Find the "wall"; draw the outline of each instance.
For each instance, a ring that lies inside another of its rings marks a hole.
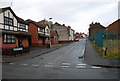
[[[52,29],[58,30],[57,31],[57,32],[59,36],[59,41],[62,41],[69,40],[69,37],[67,28],[61,25],[54,24],[52,27]]]

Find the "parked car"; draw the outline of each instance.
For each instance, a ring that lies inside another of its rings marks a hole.
[[[79,41],[79,38],[77,38],[74,40],[75,42]]]

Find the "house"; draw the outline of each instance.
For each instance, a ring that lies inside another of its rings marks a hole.
[[[52,25],[51,29],[52,29],[56,30],[59,36],[59,41],[69,41],[69,36],[67,27],[63,24],[63,25],[60,24],[56,22],[56,23]]]
[[[113,23],[108,26],[108,31],[113,30],[119,30],[120,32],[120,19],[117,20],[113,22]]]
[[[75,38],[79,38],[80,40],[81,36],[81,33],[80,35],[77,31],[75,34]]]
[[[56,30],[51,30],[51,44],[58,44],[59,43],[59,39],[58,41],[59,37],[58,34]]]
[[[1,35],[0,36],[1,41],[2,45],[1,43],[2,47],[1,45],[2,50],[1,50],[3,55],[12,55],[18,53],[28,52],[29,50],[29,44],[28,40],[30,37],[31,36],[28,32],[28,24],[21,18],[17,16],[16,15],[10,7],[5,7],[7,8],[0,8],[0,32],[3,34]]]
[[[95,22],[95,25],[93,22],[88,26],[90,26],[89,29],[89,37],[91,37],[91,36],[96,34],[98,32],[102,30],[106,30],[104,29],[106,28],[99,23]]]
[[[30,46],[34,46],[32,47],[36,46],[34,47],[38,46],[45,47],[49,47],[50,41],[50,30],[48,25],[46,24],[41,24],[32,20],[29,19],[25,21],[28,23],[29,23],[29,27],[28,28],[30,36],[31,34],[31,39],[30,37],[29,42]]]
[[[70,28],[72,27],[68,26],[68,31],[69,37],[69,41],[73,41],[74,39],[74,30]]]

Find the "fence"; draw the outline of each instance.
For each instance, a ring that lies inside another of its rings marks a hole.
[[[93,43],[94,41],[96,46],[97,45],[99,47],[104,48],[102,47],[107,48],[107,52],[110,54],[118,54],[118,48],[120,45],[119,46],[120,41],[119,37],[120,39],[120,33],[118,31],[114,31],[110,30],[112,31],[102,31],[98,32],[95,34],[90,37],[92,38],[90,38]]]

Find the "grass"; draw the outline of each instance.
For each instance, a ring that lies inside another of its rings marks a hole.
[[[102,57],[112,59],[120,59],[120,54],[119,56],[120,53],[118,53],[118,49],[117,49],[113,48],[115,49],[111,48],[108,48],[105,56],[105,51],[100,47],[98,47],[95,43],[94,41],[93,43],[92,43],[94,47],[95,47]]]

